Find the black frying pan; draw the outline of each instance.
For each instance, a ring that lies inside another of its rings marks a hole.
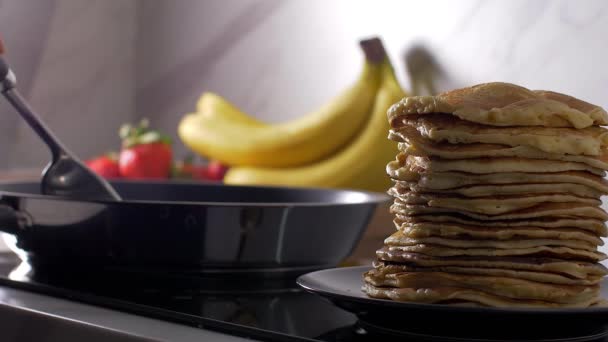
[[[164,268],[182,268],[212,271],[230,269],[307,269],[335,266],[350,253],[360,238],[377,204],[388,200],[386,195],[358,191],[261,187],[246,187],[170,182],[116,182],[112,183],[124,201],[84,201],[40,194],[40,183],[0,183],[0,230],[13,235],[14,244],[30,262],[40,265],[92,265]]]
[[[179,267],[209,270],[231,268],[246,269],[315,268],[335,265],[349,254],[360,237],[376,205],[388,198],[377,194],[349,191],[225,186],[159,182],[155,183],[132,182],[114,183],[114,190],[67,151],[29,107],[15,89],[16,80],[7,63],[0,56],[0,91],[49,147],[53,156],[51,165],[45,170],[42,183],[0,183],[0,230],[14,235],[16,239],[8,239],[11,246],[32,264],[65,266],[77,264],[114,266]],[[3,49],[0,40],[0,55]]]

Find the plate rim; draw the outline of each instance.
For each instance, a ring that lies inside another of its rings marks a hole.
[[[366,270],[372,269],[372,266],[353,266],[349,267],[341,267],[319,270],[307,273],[300,276],[296,279],[296,284],[308,292],[319,295],[333,302],[334,299],[341,299],[345,301],[359,303],[376,306],[387,306],[395,308],[425,310],[429,311],[434,310],[476,314],[492,314],[499,315],[503,314],[534,315],[585,315],[608,314],[608,307],[574,308],[522,308],[512,307],[508,308],[496,307],[475,307],[453,306],[438,304],[403,302],[391,300],[366,297],[337,292],[312,286],[307,279],[313,277],[326,273],[343,272],[358,272],[361,274]],[[608,277],[604,277],[601,283],[602,286],[608,286]]]

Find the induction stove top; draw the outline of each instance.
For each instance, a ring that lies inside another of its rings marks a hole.
[[[264,276],[246,272],[238,272],[207,274],[195,271],[134,269],[125,270],[109,268],[90,270],[85,267],[65,267],[61,269],[36,269],[8,254],[0,254],[0,286],[6,286],[109,308],[126,312],[234,335],[266,341],[347,341],[364,342],[385,339],[405,341],[437,341],[432,336],[418,337],[407,335],[395,336],[385,332],[372,330],[358,321],[356,316],[337,307],[320,297],[306,292],[297,287],[293,273],[286,277],[275,274]]]
[[[204,274],[194,271],[144,270],[125,270],[109,268],[91,270],[81,267],[67,267],[63,269],[43,269],[35,268],[6,253],[0,257],[0,285],[16,288],[77,301],[182,324],[265,341],[367,341],[365,333],[356,326],[356,317],[317,296],[300,290],[295,283],[295,274],[284,277],[274,274],[264,277],[250,273]]]

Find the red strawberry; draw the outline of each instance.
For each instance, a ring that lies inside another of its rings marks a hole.
[[[205,166],[194,166],[193,169],[193,175],[195,179],[207,180],[210,179],[209,176],[209,172],[207,167]]]
[[[174,178],[207,180],[208,176],[207,167],[203,165],[196,165],[192,163],[192,158],[185,158],[183,161],[179,161],[175,163],[172,174]]]
[[[208,164],[207,169],[208,178],[211,180],[222,181],[226,172],[227,172],[228,168],[229,167],[216,160],[213,160]]]
[[[135,127],[128,125],[121,127],[120,134],[123,139],[123,147],[120,153],[119,162],[120,175],[125,178],[130,179],[167,179],[170,174],[172,162],[172,152],[170,142],[168,138],[157,131],[148,130],[148,122],[143,119],[139,126]]]
[[[120,176],[118,163],[115,155],[104,155],[85,161],[86,165],[92,170],[101,176],[108,179],[119,178]]]

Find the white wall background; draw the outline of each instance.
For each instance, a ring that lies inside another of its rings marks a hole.
[[[131,120],[135,112],[135,76],[134,68],[136,23],[134,19],[137,4],[132,1],[16,0],[0,0],[0,32],[8,49],[7,58],[17,75],[20,89],[39,113],[62,140],[79,155],[84,157],[103,152],[117,144],[117,128],[124,120]],[[0,139],[3,155],[0,159],[0,167],[11,169],[26,167],[41,167],[49,160],[48,152],[39,140],[14,112],[6,105],[5,101],[0,101],[0,122],[5,133]]]
[[[412,45],[423,44],[431,50],[445,72],[451,87],[496,80],[515,82],[531,88],[545,88],[569,93],[608,107],[608,71],[603,67],[608,57],[608,3],[604,1],[405,1],[401,0],[359,1],[338,0],[209,2],[194,1],[141,1],[138,13],[139,18],[137,106],[139,114],[152,116],[166,127],[174,128],[180,115],[192,109],[196,99],[203,90],[213,90],[221,93],[251,113],[271,121],[283,120],[305,113],[333,95],[356,76],[361,58],[356,41],[362,37],[381,35],[407,86],[402,60],[403,55]]]
[[[487,81],[510,81],[529,87],[563,91],[608,108],[608,43],[608,2],[601,0],[572,1],[432,0],[421,1],[395,0],[320,0],[298,1],[264,0],[225,1],[218,0],[0,0],[0,31],[8,46],[8,56],[21,81],[23,91],[60,137],[79,154],[85,157],[117,147],[116,130],[120,123],[146,116],[173,135],[180,116],[194,108],[195,100],[205,90],[216,91],[233,101],[248,112],[268,121],[281,121],[303,114],[327,100],[356,77],[361,61],[357,39],[375,35],[382,37],[405,86],[409,86],[403,64],[403,56],[414,44],[428,47],[446,74],[440,90]],[[4,103],[0,100],[0,153],[0,167],[11,168],[42,165],[47,151]]]
[[[87,157],[119,146],[116,131],[120,123],[145,116],[173,135],[180,117],[193,109],[197,97],[205,90],[217,91],[247,111],[267,121],[281,121],[300,115],[324,102],[355,78],[361,62],[357,39],[374,35],[382,37],[405,86],[409,86],[403,64],[403,56],[412,46],[423,45],[430,49],[445,74],[439,90],[489,81],[508,81],[536,89],[542,88],[568,93],[608,108],[608,1],[598,0],[572,1],[434,0],[418,1],[396,0],[320,0],[298,1],[264,0],[225,1],[220,0],[0,0],[0,33],[8,44],[8,57],[22,81],[22,90],[57,134],[80,156]],[[46,150],[7,106],[0,100],[0,168],[41,167],[46,161]],[[186,151],[178,145],[178,154]]]

